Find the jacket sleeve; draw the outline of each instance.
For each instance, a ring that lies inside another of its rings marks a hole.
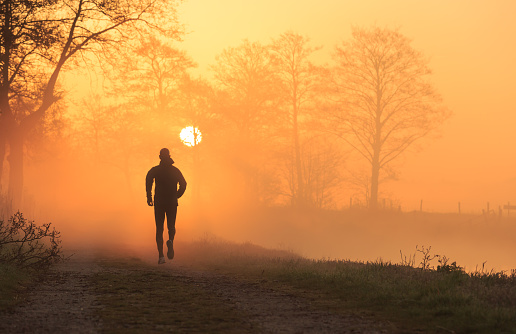
[[[177,198],[180,198],[184,193],[186,189],[187,183],[184,177],[180,171],[178,169],[178,180],[179,186],[177,194]]]
[[[146,176],[146,192],[147,200],[151,200],[152,198],[152,187],[154,179],[154,176],[153,169],[150,169]]]

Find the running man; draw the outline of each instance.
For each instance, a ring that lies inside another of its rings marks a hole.
[[[156,226],[156,241],[159,254],[159,264],[165,264],[163,248],[163,238],[165,214],[167,218],[167,225],[169,238],[167,242],[168,251],[166,256],[170,259],[174,258],[173,242],[176,231],[175,226],[177,212],[178,200],[184,193],[187,184],[180,170],[173,165],[173,161],[167,148],[163,148],[160,152],[159,157],[161,161],[159,165],[151,168],[147,174],[146,179],[146,184],[147,204],[154,207],[155,220]],[[152,186],[155,179],[155,187],[154,202],[152,198]]]

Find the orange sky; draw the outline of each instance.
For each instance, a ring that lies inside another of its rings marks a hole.
[[[406,210],[418,209],[421,198],[427,211],[457,211],[457,202],[461,201],[463,212],[479,212],[489,201],[492,208],[507,202],[516,203],[516,105],[512,95],[516,87],[516,47],[513,40],[516,35],[516,1],[439,0],[425,1],[401,1],[368,0],[358,1],[330,0],[259,0],[187,0],[180,7],[180,19],[189,32],[182,45],[199,65],[198,74],[209,76],[206,70],[224,48],[237,45],[245,38],[266,43],[289,29],[310,37],[313,44],[324,46],[315,60],[328,63],[335,44],[350,37],[351,25],[368,26],[375,24],[394,28],[400,27],[402,33],[413,40],[413,46],[429,57],[435,86],[442,95],[446,104],[455,114],[441,129],[439,137],[426,139],[418,153],[407,153],[399,168],[399,181],[383,185],[383,190],[401,203]]]

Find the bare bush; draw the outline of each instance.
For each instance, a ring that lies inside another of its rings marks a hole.
[[[439,255],[432,255],[431,252],[431,246],[425,248],[425,246],[421,246],[421,248],[418,247],[420,246],[416,246],[416,251],[422,254],[422,259],[420,263],[421,269],[424,270],[429,270],[434,268],[430,266],[430,262],[437,257],[439,257]]]
[[[54,227],[51,227],[51,223],[47,223],[39,226],[23,217],[23,213],[17,212],[6,222],[0,219],[0,263],[8,263],[16,265],[22,268],[39,268],[46,267],[63,259],[61,252],[61,245],[60,232],[56,231]]]

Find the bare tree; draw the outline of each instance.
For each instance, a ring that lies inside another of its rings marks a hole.
[[[225,115],[237,128],[239,138],[244,141],[259,139],[265,127],[271,124],[270,115],[275,113],[278,101],[278,87],[276,74],[277,68],[272,59],[270,49],[257,42],[251,42],[245,39],[242,44],[236,47],[229,47],[216,57],[217,62],[212,68],[215,74],[215,82],[217,87],[224,92],[226,96]]]
[[[266,168],[271,164],[266,162],[271,152],[270,148],[274,145],[273,139],[277,132],[278,125],[283,120],[278,117],[279,89],[277,77],[277,67],[274,61],[269,48],[258,43],[245,40],[241,45],[225,49],[216,59],[216,63],[212,68],[214,72],[216,87],[219,92],[217,100],[217,109],[221,116],[227,121],[228,131],[234,132],[232,136],[226,136],[231,139],[228,145],[234,164],[241,173],[245,180],[245,187],[254,203],[260,200],[268,189],[270,178],[275,174]]]
[[[110,165],[118,169],[124,177],[129,195],[133,195],[132,181],[136,167],[141,159],[139,155],[143,151],[145,135],[149,132],[143,125],[145,121],[145,114],[138,113],[124,105],[108,103],[101,95],[92,95],[83,100],[74,119],[75,150],[80,151],[83,156],[94,162],[95,167]]]
[[[86,59],[88,53],[93,52],[100,56],[106,49],[119,47],[134,36],[134,32],[158,29],[164,34],[173,35],[179,33],[175,21],[174,2],[162,0],[107,1],[89,0],[71,0],[65,1],[43,0],[8,0],[0,2],[0,163],[9,151],[9,182],[8,197],[15,206],[19,204],[23,185],[23,168],[24,142],[27,134],[43,120],[47,111],[61,96],[57,89],[58,79],[65,66],[72,65],[72,61],[81,58]],[[164,17],[173,24],[158,22]]]
[[[113,71],[109,74],[115,86],[114,94],[124,96],[128,103],[139,108],[147,108],[162,116],[170,114],[173,108],[171,104],[177,97],[179,93],[179,86],[189,69],[196,65],[186,52],[173,46],[173,40],[167,40],[153,36],[141,36],[138,44],[131,51],[115,59],[116,63],[112,65]]]
[[[282,89],[282,99],[286,108],[288,119],[288,124],[292,146],[294,165],[291,190],[293,203],[302,206],[308,204],[308,198],[310,195],[306,193],[306,188],[311,186],[304,183],[312,178],[303,176],[303,169],[301,143],[301,127],[302,121],[307,119],[309,107],[312,107],[317,94],[317,88],[321,71],[314,65],[310,62],[309,57],[320,48],[316,48],[308,46],[309,40],[308,38],[290,31],[283,34],[272,42],[272,48],[278,64],[278,74]]]
[[[179,132],[184,125],[181,121],[182,114],[181,105],[182,89],[181,85],[188,75],[188,70],[196,66],[186,52],[175,47],[174,40],[163,38],[159,36],[152,35],[150,36],[139,36],[140,40],[134,41],[133,48],[123,55],[116,57],[115,62],[111,63],[109,77],[112,85],[106,90],[113,99],[108,101],[136,114],[144,116],[145,121],[139,125],[146,127],[145,131],[154,133],[147,139],[149,147],[159,146],[171,139],[171,133]]]
[[[342,177],[339,172],[343,164],[344,156],[332,138],[322,135],[314,136],[303,142],[301,149],[302,155],[303,181],[305,185],[305,200],[307,204],[316,208],[328,208],[336,205],[337,201],[336,190],[340,187]]]
[[[353,28],[351,41],[336,48],[335,58],[337,65],[335,72],[338,94],[338,107],[331,114],[339,136],[343,139],[366,160],[371,167],[370,200],[369,205],[371,209],[377,209],[380,171],[404,152],[416,141],[428,135],[428,133],[444,122],[449,114],[445,108],[441,106],[441,99],[428,79],[431,72],[422,53],[416,50],[410,44],[410,40],[397,31],[385,28],[373,27],[368,29],[362,28]]]
[[[210,127],[213,119],[216,117],[213,111],[213,105],[212,107],[214,93],[213,89],[208,82],[200,78],[195,79],[187,75],[180,80],[179,85],[179,92],[177,102],[179,114],[186,121],[188,125],[205,129]]]
[[[214,95],[214,91],[208,82],[200,78],[195,79],[187,75],[184,75],[179,85],[179,93],[177,103],[178,115],[182,122],[181,127],[190,126],[200,131],[202,145],[197,145],[198,141],[197,133],[194,129],[194,143],[193,147],[189,147],[191,168],[193,172],[192,193],[195,203],[200,203],[201,195],[205,191],[201,191],[201,184],[204,186],[210,182],[209,178],[203,178],[208,173],[204,173],[212,167],[213,161],[206,164],[208,158],[205,153],[210,151],[209,149],[205,151],[204,148],[211,143],[210,136],[215,137],[222,130],[218,128],[218,119],[213,107]],[[211,146],[212,151],[214,146]]]

